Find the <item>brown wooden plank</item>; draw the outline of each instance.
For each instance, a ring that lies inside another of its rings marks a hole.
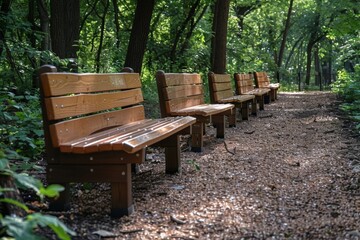
[[[232,86],[230,80],[230,78],[228,82],[213,83],[213,89],[216,93],[218,91],[231,90],[232,92]]]
[[[52,142],[53,147],[59,147],[60,144],[84,137],[89,135],[100,130],[116,126],[119,126],[136,121],[141,120],[145,118],[144,108],[141,104],[137,106],[131,107],[115,111],[102,113],[75,119],[73,119],[54,124],[50,126],[50,130]]]
[[[134,105],[142,102],[143,100],[142,92],[140,88],[128,90],[115,92],[109,92],[93,94],[81,94],[69,96],[46,98],[45,101],[48,117],[49,120],[54,120],[81,115],[111,109],[113,108]]]
[[[126,181],[126,164],[117,165],[72,165],[71,166],[65,165],[47,165],[47,181],[52,183],[67,182],[121,182]]]
[[[231,76],[228,74],[213,74],[214,77],[213,80],[214,83],[222,83],[231,82]]]
[[[196,84],[198,85],[193,84],[195,85],[188,85],[172,86],[164,88],[163,89],[165,101],[173,99],[180,98],[197,95],[203,95],[203,90],[202,85]]]
[[[234,104],[201,104],[203,105],[198,105],[186,108],[181,109],[173,113],[174,114],[182,116],[209,116],[225,112],[234,108]]]
[[[77,153],[84,153],[101,151],[122,150],[122,143],[127,140],[152,131],[158,128],[167,124],[167,119],[157,119],[155,120],[150,120],[127,129],[127,131],[119,131],[115,130],[115,132],[109,136],[100,137],[88,142],[86,141],[79,142],[71,145],[71,151]],[[115,147],[113,146],[117,144],[120,146]]]
[[[202,104],[204,104],[204,102],[203,95],[199,95],[195,96],[187,97],[174,99],[165,102],[165,106],[166,112],[170,114],[170,115],[174,115],[173,113],[181,109],[185,108]]]
[[[85,74],[63,73],[45,73],[41,75],[41,82],[44,90],[44,94],[46,97],[51,96],[57,96],[70,94],[83,93],[97,92],[115,90],[121,90],[126,89],[137,88],[141,87],[141,83],[140,78],[138,73],[122,73],[100,74]]]
[[[73,140],[69,142],[63,143],[60,146],[60,150],[63,152],[71,152],[80,153],[95,152],[99,151],[98,148],[98,144],[107,140],[108,138],[110,142],[114,138],[121,136],[133,133],[135,131],[140,128],[144,128],[150,126],[154,121],[150,119],[146,119],[138,121],[129,123],[125,125],[119,126],[102,131],[92,134],[88,136]]]
[[[180,85],[199,84],[202,84],[202,80],[200,74],[194,73],[165,73],[165,82],[162,84],[166,84],[163,87],[173,86]]]
[[[237,95],[227,98],[222,99],[220,102],[225,103],[240,103],[252,100],[255,98],[253,95]]]
[[[232,90],[230,89],[223,91],[219,91],[212,93],[214,94],[214,98],[215,102],[219,103],[222,99],[227,98],[234,96],[234,94]]]
[[[148,133],[143,134],[123,142],[122,145],[123,150],[130,153],[135,152],[154,143],[158,142],[188,127],[196,122],[196,119],[192,117],[183,117],[181,118],[177,118],[168,120],[167,124],[164,125],[153,130]],[[119,145],[114,144],[115,151]]]
[[[70,165],[79,165],[83,164],[92,165],[100,164],[104,165],[115,164],[122,164],[135,163],[140,164],[144,162],[145,156],[145,151],[140,151],[137,153],[128,153],[124,151],[109,151],[105,152],[97,152],[80,154],[72,153],[62,153],[60,152],[55,156],[53,161],[49,161],[49,164],[54,164],[55,162],[61,164],[66,164],[70,167]]]

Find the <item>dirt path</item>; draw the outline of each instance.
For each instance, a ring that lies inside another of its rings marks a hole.
[[[73,211],[60,214],[61,219],[79,234],[75,239],[100,239],[92,232],[103,230],[113,234],[113,239],[314,239],[360,239],[360,144],[359,137],[349,131],[350,123],[341,116],[337,109],[335,96],[328,93],[312,93],[310,94],[280,94],[279,100],[266,106],[258,117],[251,117],[249,121],[240,122],[236,128],[227,129],[225,141],[210,137],[206,139],[204,152],[200,153],[183,152],[182,174],[170,176],[165,175],[162,153],[149,153],[147,162],[141,166],[141,173],[133,177],[135,211],[133,215],[116,220],[108,217],[110,196],[108,184],[96,184],[74,188]],[[208,129],[209,134],[214,135],[213,129]]]

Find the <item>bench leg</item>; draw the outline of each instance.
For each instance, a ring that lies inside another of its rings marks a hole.
[[[212,118],[214,125],[216,128],[216,137],[219,138],[224,138],[225,132],[225,116],[223,115],[213,115]]]
[[[54,199],[54,198],[50,200],[49,206],[49,210],[54,211],[62,211],[70,209],[70,184],[68,183],[57,183],[59,182],[55,183],[61,185],[65,188],[64,191],[60,192],[60,194],[58,198]],[[52,184],[54,183],[49,183],[49,185]]]
[[[258,97],[259,106],[259,110],[264,110],[265,100],[265,95],[262,95]]]
[[[116,218],[119,217],[133,213],[134,209],[132,197],[132,193],[131,170],[131,164],[126,164],[126,167],[124,172],[118,174],[125,174],[125,180],[122,182],[112,182],[111,185],[111,216]]]
[[[228,116],[229,127],[236,127],[236,109],[235,111],[231,111],[231,115],[230,113]]]
[[[258,97],[255,97],[251,103],[251,113],[253,116],[257,116],[257,101]]]
[[[249,102],[247,101],[245,102],[243,102],[241,108],[242,120],[248,120],[249,116]]]
[[[191,147],[191,151],[196,152],[201,152],[203,149],[203,142],[204,124],[201,122],[196,122],[196,123],[192,125],[191,142],[192,140]]]
[[[276,90],[275,89],[271,89],[270,94],[271,92],[271,101],[275,101],[276,95]]]
[[[270,104],[271,102],[271,92],[270,92],[264,96],[264,103],[266,104]]]
[[[176,134],[166,139],[167,145],[165,148],[166,172],[166,173],[171,174],[181,172],[181,168],[180,149],[180,136]]]

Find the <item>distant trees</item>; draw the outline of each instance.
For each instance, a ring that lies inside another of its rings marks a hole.
[[[344,68],[344,62],[353,68],[359,61],[356,54],[360,29],[359,4],[353,0],[344,0],[340,2],[335,0],[276,0],[272,1],[242,0],[229,1],[203,0],[168,1],[164,0],[91,0],[87,1],[73,0],[23,0],[19,1],[3,0],[0,6],[0,72],[3,85],[11,84],[28,88],[32,85],[30,80],[38,66],[44,63],[61,64],[65,70],[70,58],[75,58],[80,71],[111,72],[119,71],[124,66],[129,66],[143,74],[145,79],[152,81],[154,72],[159,69],[167,71],[186,71],[206,73],[209,69],[219,73],[230,72],[266,71],[284,84],[290,84],[302,86],[329,83],[338,69]],[[349,45],[350,40],[356,44]],[[346,47],[348,51],[341,51]]]

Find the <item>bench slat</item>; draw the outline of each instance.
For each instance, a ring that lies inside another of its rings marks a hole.
[[[234,94],[231,89],[227,89],[229,90],[221,91],[213,92],[214,96],[214,99],[216,103],[219,103],[222,99],[229,98],[230,98],[234,96]]]
[[[141,88],[141,83],[140,78],[138,73],[124,73],[102,74],[95,74],[91,73],[87,74],[58,73],[57,73],[46,73],[41,75],[41,80],[45,97],[65,95],[71,93],[85,93],[106,91],[119,90],[129,89],[136,88]]]
[[[134,131],[134,129],[138,129],[140,125],[144,126],[148,125],[152,123],[152,119],[146,119],[134,122],[125,125],[119,126],[106,130],[96,133],[90,135],[86,137],[80,138],[69,142],[63,143],[60,146],[60,150],[63,152],[77,152],[73,150],[73,146],[78,146],[79,149],[81,145],[83,146],[87,145],[90,149],[91,145],[95,145],[98,141],[103,141],[107,139],[112,139],[115,137],[114,136],[127,134],[126,133]],[[79,150],[78,152],[84,153],[87,151],[85,150]],[[91,151],[93,150],[88,150]]]
[[[232,91],[232,87],[231,82],[227,81],[229,82],[213,83],[213,90],[216,92],[221,91],[228,90]]]
[[[169,101],[165,101],[165,106],[167,113],[171,114],[170,115],[174,112],[178,111],[180,109],[187,108],[192,106],[204,104],[204,100],[202,95],[199,95],[195,96],[181,98],[173,99]]]
[[[188,116],[189,117],[178,118],[174,121],[170,121],[169,124],[163,126],[155,130],[152,130],[151,132],[126,141],[123,144],[123,149],[128,152],[135,152],[142,148],[171,136],[172,135],[180,129],[182,130],[188,127],[196,122],[196,118],[195,118]],[[116,149],[116,145],[115,144],[114,149]]]
[[[251,100],[255,98],[253,95],[237,95],[227,98],[225,98],[218,101],[221,103],[236,103],[234,102],[240,103],[245,102]]]
[[[222,112],[233,109],[234,107],[234,105],[230,104],[201,104],[203,105],[199,105],[181,109],[182,110],[175,111],[174,114],[182,116],[194,115],[207,116],[215,115]]]
[[[200,74],[190,73],[166,73],[165,80],[161,84],[162,87],[167,87],[172,86],[183,85],[202,84],[202,80]]]
[[[178,98],[188,97],[186,96],[202,95],[203,93],[202,85],[198,85],[187,85],[173,86],[165,88],[163,88],[164,95],[165,101]]]
[[[145,117],[144,108],[141,104],[137,106],[131,107],[119,110],[97,114],[80,118],[63,121],[59,123],[53,124],[50,127],[50,131],[52,139],[52,145],[55,147],[59,147],[60,144],[84,137],[89,135],[100,130],[112,127],[119,126],[144,119]]]
[[[86,114],[110,109],[118,107],[129,106],[137,104],[142,102],[143,100],[141,89],[136,89],[114,92],[106,93],[88,94],[81,94],[70,96],[47,98],[45,101],[49,121],[50,120],[54,120]]]
[[[62,152],[85,153],[116,150],[123,150],[129,153],[133,153],[138,151],[141,149],[159,141],[189,126],[197,120],[191,117],[186,117],[184,118],[170,118],[151,120],[141,121],[102,132],[94,135],[90,135],[88,140],[84,139],[84,138],[60,145],[60,149]]]

